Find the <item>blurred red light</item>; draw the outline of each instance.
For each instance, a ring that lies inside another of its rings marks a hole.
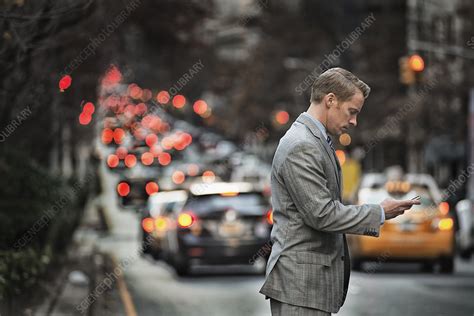
[[[147,108],[146,104],[142,103],[140,103],[136,106],[135,110],[135,114],[140,115],[142,115],[146,113],[147,109]]]
[[[128,152],[127,148],[126,148],[122,146],[120,147],[118,147],[116,151],[116,154],[119,159],[125,159],[126,156]]]
[[[83,109],[83,113],[85,113],[91,115],[95,112],[95,107],[92,102],[88,102],[84,105]]]
[[[130,188],[129,184],[125,182],[122,182],[117,185],[117,191],[119,195],[123,197],[127,196],[130,192]]]
[[[135,116],[136,109],[135,105],[131,104],[128,104],[124,109],[124,114],[129,118],[131,118]]]
[[[155,134],[148,134],[145,139],[146,144],[150,147],[152,147],[158,140],[158,136]]]
[[[190,164],[187,169],[187,172],[189,176],[193,177],[197,175],[199,171],[199,166],[196,164]]]
[[[110,86],[114,85],[118,83],[122,80],[122,75],[118,68],[116,66],[112,65],[107,71],[102,81],[102,84],[106,86]]]
[[[201,115],[205,113],[207,111],[208,107],[207,103],[203,100],[198,100],[194,103],[193,108],[194,112],[199,115]]]
[[[161,91],[157,94],[156,98],[157,102],[159,102],[161,104],[165,104],[169,102],[170,98],[170,96],[168,92],[166,91]]]
[[[181,171],[175,171],[172,175],[172,181],[176,184],[182,184],[185,180],[185,174]]]
[[[275,116],[275,121],[276,119],[277,123],[282,125],[286,124],[289,120],[289,116],[288,112],[284,111],[279,111]]]
[[[136,156],[132,154],[127,154],[125,158],[125,165],[129,168],[131,168],[135,166],[137,161]]]
[[[202,177],[203,182],[207,183],[214,182],[215,180],[215,175],[213,171],[208,170],[203,172]]]
[[[137,128],[133,133],[135,137],[137,140],[141,140],[145,139],[145,138],[147,134],[147,133],[146,129],[139,127],[141,128]]]
[[[128,90],[130,97],[132,97],[134,99],[139,99],[142,97],[143,91],[138,85],[134,84],[130,84]]]
[[[146,185],[146,191],[148,195],[151,195],[158,192],[159,191],[159,187],[157,183],[155,182],[148,182]]]
[[[408,61],[409,66],[412,70],[416,72],[420,72],[424,70],[424,61],[422,57],[416,54],[411,56],[410,57]]]
[[[344,164],[346,160],[346,156],[344,151],[342,150],[336,150],[335,152],[341,166],[344,165]]]
[[[449,203],[447,202],[441,202],[439,205],[439,211],[440,211],[442,215],[447,215],[449,212],[450,206],[449,208]]]
[[[68,75],[65,75],[60,79],[59,84],[60,91],[63,92],[68,88],[69,88],[72,82],[72,77]]]
[[[271,209],[269,210],[268,210],[266,214],[266,218],[267,222],[271,225],[273,225],[274,221],[273,223],[273,210]]]
[[[175,97],[174,95],[172,102],[174,107],[179,108],[183,108],[186,103],[186,98],[182,95],[176,95]]]
[[[153,232],[154,228],[154,222],[153,218],[148,217],[143,219],[141,225],[144,231],[148,233],[149,233]]]
[[[192,142],[192,137],[191,135],[187,133],[183,133],[181,137],[181,138],[186,146],[190,145]]]
[[[86,125],[90,123],[92,118],[92,116],[90,114],[82,112],[79,116],[79,123],[82,125]]]
[[[161,146],[166,150],[169,150],[173,148],[174,144],[173,138],[172,140],[171,137],[167,136],[168,137],[164,137],[161,142]]]
[[[143,164],[148,166],[152,164],[154,159],[154,158],[153,154],[149,152],[144,152],[141,157],[141,161]]]
[[[151,115],[147,115],[142,118],[141,123],[143,127],[149,128],[151,123],[153,119],[153,116]]]
[[[113,133],[113,137],[116,144],[121,144],[125,135],[125,134],[124,130],[120,128],[116,128]]]
[[[102,142],[105,144],[109,144],[112,140],[114,136],[114,132],[109,128],[105,128],[102,133]]]
[[[160,154],[159,153],[158,159],[159,163],[164,166],[168,165],[171,161],[171,155],[168,153],[164,152]]]
[[[119,159],[117,155],[113,154],[110,154],[107,159],[107,163],[110,168],[114,168],[118,166],[119,162]]]

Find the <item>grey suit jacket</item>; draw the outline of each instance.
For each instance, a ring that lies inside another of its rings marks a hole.
[[[380,205],[373,204],[345,206],[341,202],[341,172],[332,150],[316,125],[310,118],[300,115],[280,141],[273,160],[271,178],[272,199],[274,224],[271,232],[272,250],[267,264],[266,279],[260,292],[268,297],[290,304],[318,309],[336,314],[344,302],[347,288],[350,265],[344,233],[379,236],[381,213]]]

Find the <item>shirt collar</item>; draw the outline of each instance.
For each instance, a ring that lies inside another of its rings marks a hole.
[[[303,112],[302,114],[312,120],[316,125],[323,135],[325,140],[327,140],[328,135],[327,134],[326,129],[322,123],[317,119],[312,116],[308,113],[307,112]]]

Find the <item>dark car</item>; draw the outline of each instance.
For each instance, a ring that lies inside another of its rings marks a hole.
[[[123,178],[117,183],[116,190],[117,194],[119,198],[119,204],[121,208],[128,209],[132,209],[138,212],[139,211],[147,206],[147,201],[149,196],[157,192],[159,188],[157,182],[154,178],[150,178],[142,179],[144,178],[133,179],[127,178]]]
[[[251,183],[221,183],[206,183],[192,185],[187,199],[183,207],[167,215],[168,229],[161,243],[164,258],[173,265],[178,275],[184,275],[188,273],[193,263],[210,265],[217,264],[247,264],[252,263],[257,259],[264,262],[270,253],[261,251],[264,247],[268,247],[272,222],[272,211],[268,200],[261,191],[255,189]]]

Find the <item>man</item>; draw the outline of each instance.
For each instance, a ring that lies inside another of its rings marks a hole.
[[[337,136],[348,130],[349,126],[357,126],[357,117],[370,91],[369,87],[350,72],[341,68],[332,68],[321,74],[312,85],[311,103],[307,111],[301,114],[280,141],[273,160],[271,178],[271,182],[274,226],[271,233],[272,251],[267,265],[266,280],[260,292],[270,299],[272,315],[329,315],[337,312],[344,303],[349,283],[350,261],[345,234],[357,234],[377,237],[384,221],[402,214],[418,201],[399,201],[388,199],[379,204],[352,205],[346,206],[341,203],[341,177],[340,166],[334,151],[330,135]]]

